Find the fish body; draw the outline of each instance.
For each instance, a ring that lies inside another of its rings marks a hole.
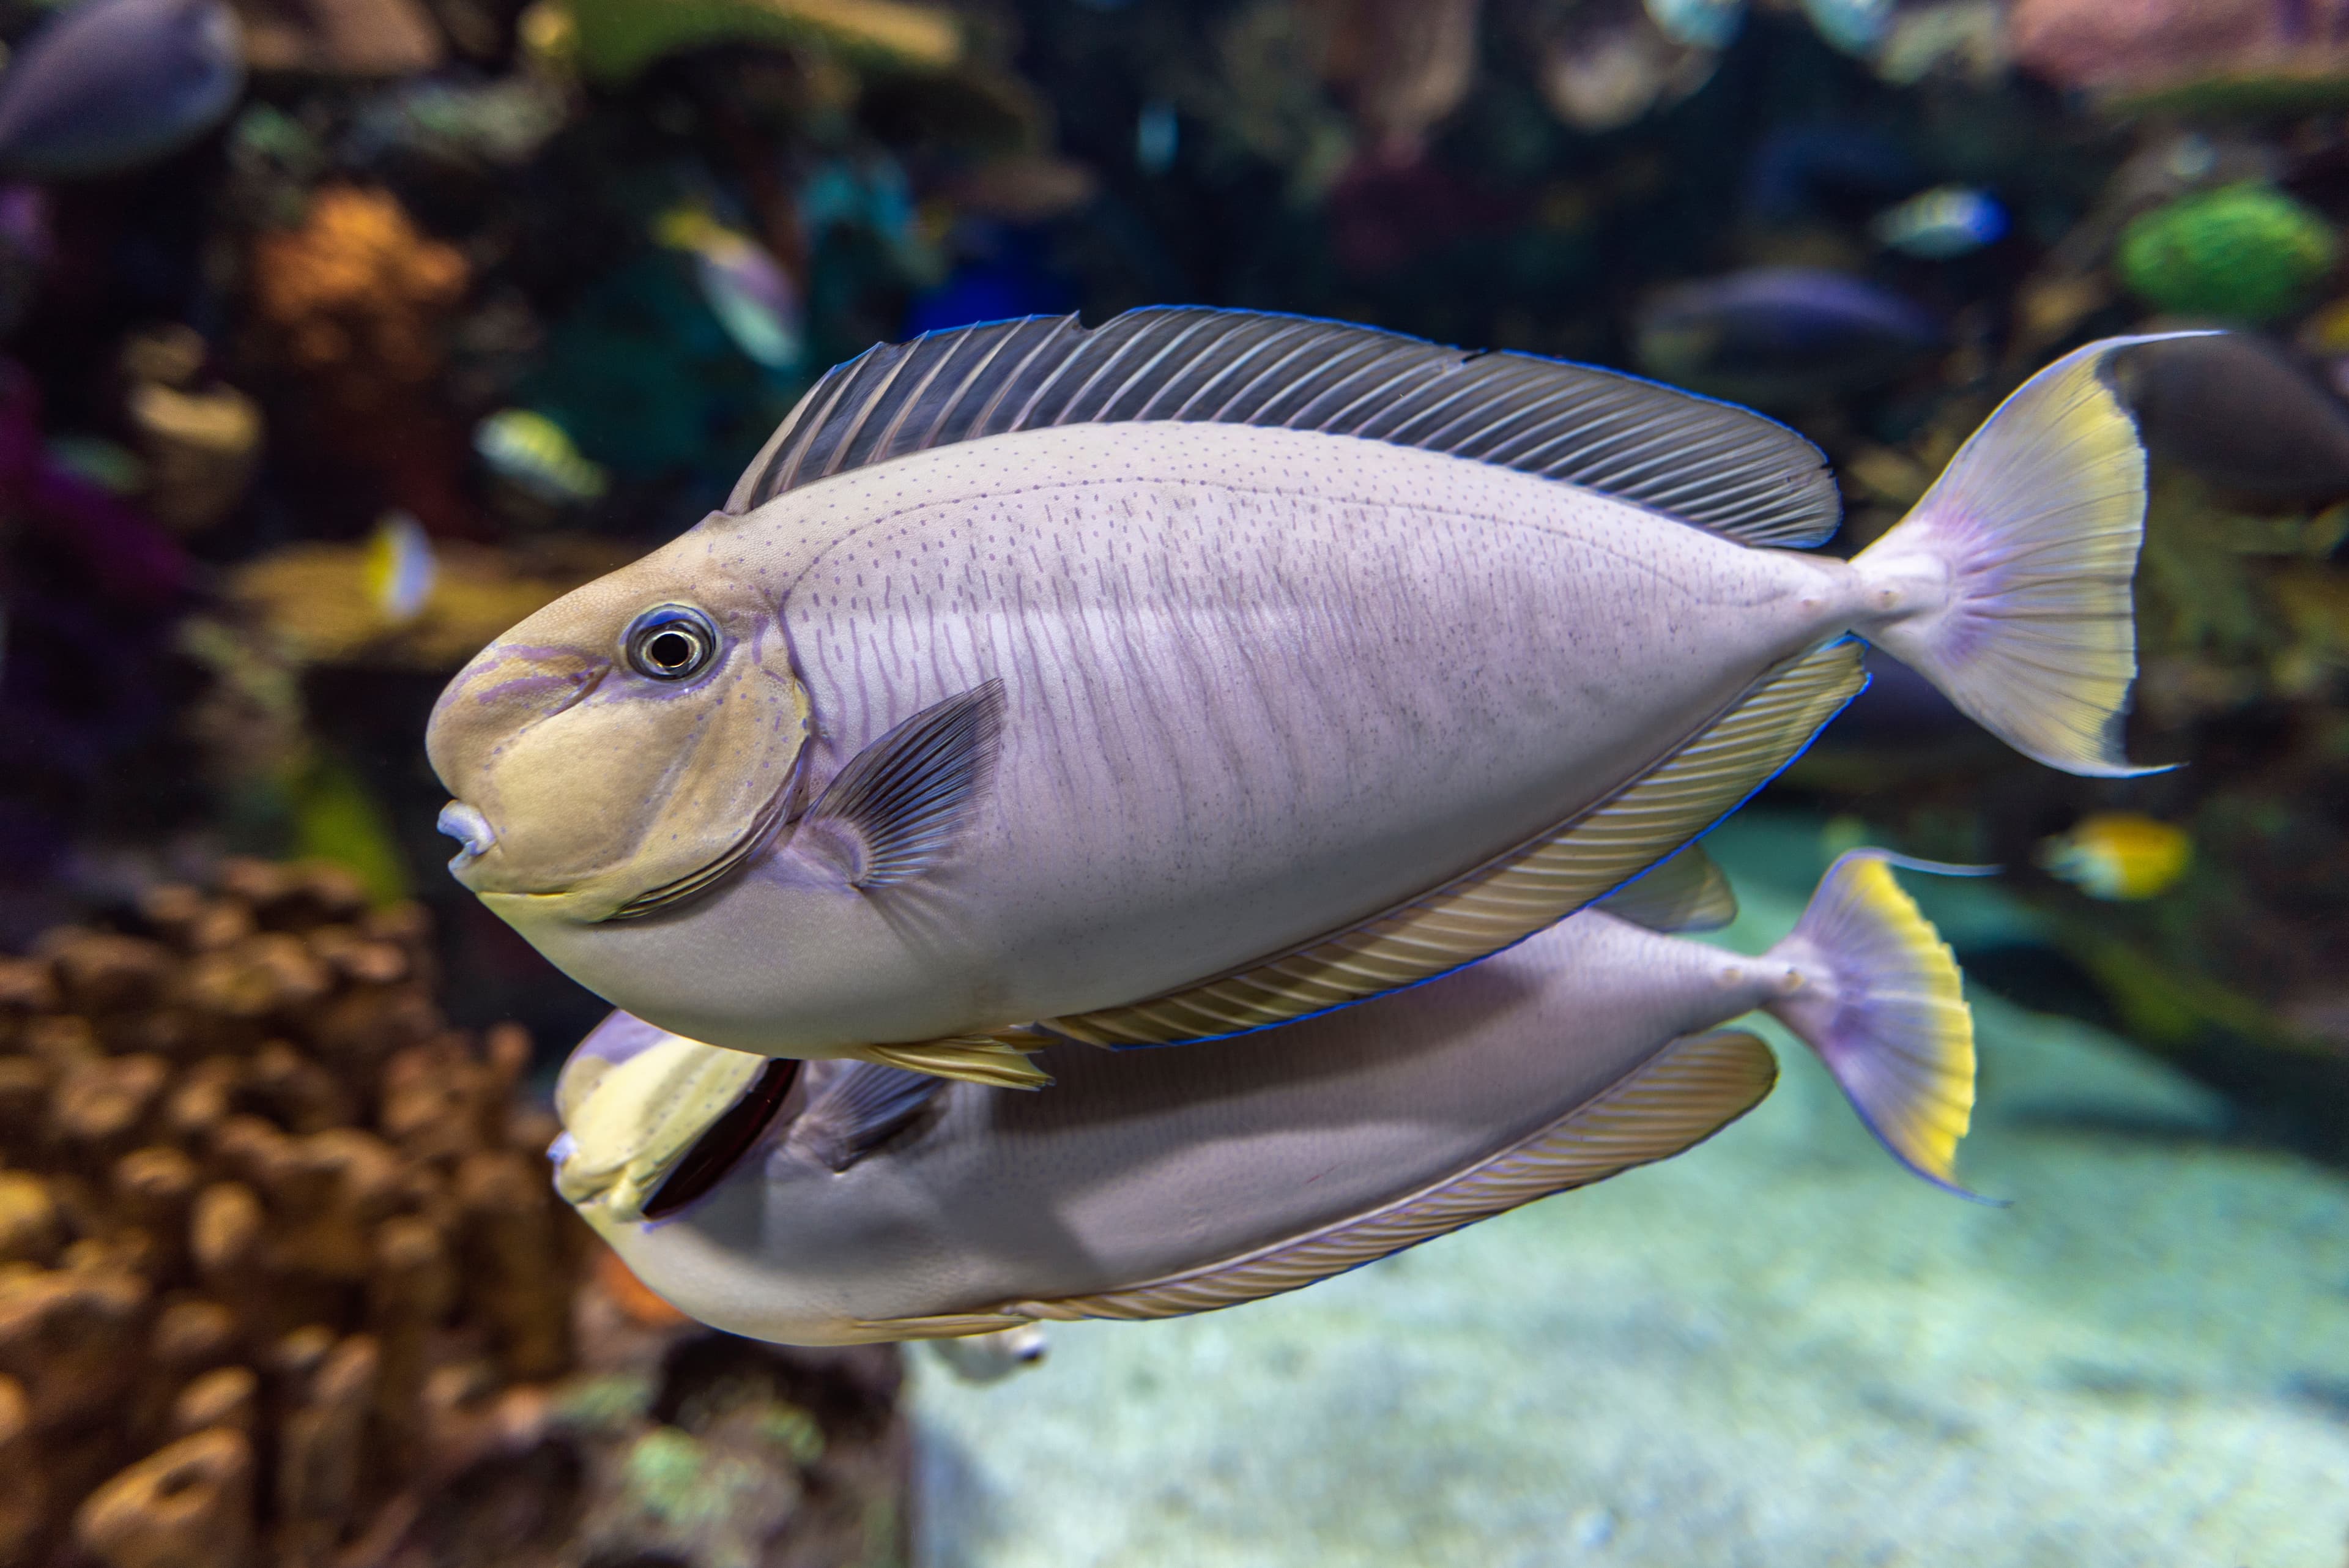
[[[363,566],[368,600],[385,620],[395,626],[406,625],[419,617],[429,602],[439,577],[439,558],[422,527],[411,514],[395,511],[380,520],[368,543]]]
[[[1940,186],[1913,196],[1879,214],[1870,224],[1870,234],[1889,248],[1925,259],[1944,260],[1968,254],[2002,238],[2009,227],[2005,210],[1987,193],[1964,186]]]
[[[2135,812],[2104,812],[2085,817],[2066,833],[2044,840],[2039,847],[2038,862],[2052,875],[2080,888],[2090,897],[2107,901],[2136,901],[2156,898],[2175,886],[2190,867],[2193,840],[2183,828]]]
[[[1894,0],[1802,0],[1802,8],[1816,33],[1833,47],[1847,54],[1868,55],[1882,43],[1890,26],[1895,6]]]
[[[962,1381],[982,1385],[999,1382],[1021,1371],[1042,1365],[1050,1349],[1042,1324],[1031,1322],[973,1335],[936,1339],[930,1342],[941,1361]]]
[[[1941,1182],[1971,1106],[1971,1029],[1949,953],[1874,856],[1839,862],[1793,937],[1758,960],[1697,944],[1593,909],[1460,975],[1261,1038],[1123,1055],[1063,1045],[1047,1053],[1060,1086],[1043,1096],[916,1078],[892,1099],[891,1070],[858,1064],[773,1064],[803,1075],[757,1129],[708,1124],[709,1164],[674,1163],[677,1207],[645,1217],[572,1183],[565,1192],[647,1285],[692,1316],[751,1337],[810,1343],[976,1332],[1043,1317],[1174,1315],[1287,1290],[1540,1195],[1677,1152],[1740,1114],[1768,1091],[1770,1058],[1749,1035],[1692,1037],[1757,1007],[1772,1008],[1816,1046],[1897,1156]],[[617,1015],[584,1043],[563,1075],[567,1123],[626,1125],[627,1106],[598,1107],[634,1060],[724,1055]],[[553,1151],[562,1171],[595,1155],[589,1139],[568,1134]]]
[[[1721,50],[1733,41],[1744,24],[1745,10],[1744,0],[1643,0],[1646,11],[1659,30],[1678,45],[1707,50]]]
[[[2127,584],[2136,548],[2135,440],[2095,375],[2102,348],[2043,373],[1896,533],[1852,563],[1748,544],[1606,490],[1407,446],[1290,428],[1185,421],[1061,423],[916,450],[778,490],[543,611],[490,648],[444,693],[429,736],[462,880],[560,967],[626,1009],[695,1041],[781,1056],[863,1055],[1039,1023],[1065,1037],[1140,1045],[1242,1033],[1429,978],[1527,935],[1671,854],[1788,761],[1859,684],[1854,628],[1882,639],[2017,745],[2082,772],[2124,771],[2106,737],[2127,679]],[[1967,484],[1977,471],[2013,491],[2044,483],[2064,529],[2097,520],[2068,566],[2027,588],[2065,594],[2062,655],[2099,684],[2054,690],[2039,675],[2041,618],[2012,614]],[[1578,370],[1576,388],[1638,400],[1650,450],[1789,433],[1643,384]],[[1758,516],[1784,521],[1822,477],[1808,449],[1761,482]],[[738,500],[810,457],[793,426],[753,468]],[[946,371],[883,359],[874,376],[917,387]],[[2050,418],[2081,439],[2010,452]],[[840,415],[861,441],[877,420],[862,405]],[[1964,624],[1961,661],[1938,639]]]
[[[609,487],[609,477],[601,466],[581,454],[565,429],[543,414],[525,409],[508,409],[485,418],[473,432],[474,450],[495,472],[527,493],[552,504],[581,504],[600,498]]]
[[[2226,333],[2150,345],[2132,352],[2121,365],[2122,383],[2151,456],[2171,462],[2233,494],[2264,502],[2317,504],[2349,496],[2349,409],[2282,347],[2255,334]]]
[[[694,255],[698,286],[709,307],[738,348],[755,362],[769,369],[787,369],[798,362],[803,348],[798,289],[772,254],[748,236],[719,223],[704,211],[688,205],[665,215],[656,228],[662,243]]]
[[[109,174],[153,161],[191,142],[224,119],[242,94],[245,75],[242,35],[234,12],[222,0],[83,0],[48,23],[26,43],[0,80],[0,167],[19,177],[68,179]]]
[[[1862,278],[1819,268],[1765,266],[1662,289],[1647,302],[1634,325],[1634,349],[1641,369],[1663,380],[1764,407],[1784,407],[1845,394],[1889,380],[1940,345],[1940,325],[1915,303]]]

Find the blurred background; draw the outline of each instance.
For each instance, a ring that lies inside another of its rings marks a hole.
[[[505,626],[699,520],[816,374],[878,341],[1001,317],[1188,302],[1291,311],[1618,367],[1770,411],[1821,444],[1845,487],[1845,555],[1887,528],[2023,375],[2089,337],[2180,325],[2232,330],[2138,353],[2123,369],[2155,462],[2131,756],[2190,766],[2128,782],[2071,779],[2004,752],[1896,664],[1771,792],[1726,858],[1766,888],[1861,841],[2003,869],[1997,891],[1937,906],[1992,1023],[2027,1041],[2105,1041],[2086,1078],[2044,1070],[2013,1125],[2070,1139],[2088,1210],[2136,1220],[2168,1185],[2206,1226],[2107,1256],[2036,1235],[1981,1269],[2079,1274],[2100,1305],[2045,1312],[2092,1339],[2223,1276],[2246,1296],[2191,1301],[2173,1325],[2288,1348],[2195,1365],[2261,1410],[2210,1453],[2289,1451],[2264,1502],[2195,1493],[2196,1562],[2343,1563],[2349,1510],[2288,1480],[2349,1455],[2349,0],[130,0],[0,1],[0,1563],[679,1565],[1280,1559],[1309,1526],[1333,1561],[1667,1561],[1708,1541],[1763,1541],[1738,1562],[2143,1562],[2124,1534],[1997,1527],[1958,1555],[1858,1528],[1824,1480],[1757,1480],[1774,1428],[1701,1477],[1714,1533],[1641,1540],[1633,1497],[1680,1495],[1616,1448],[1574,1472],[1454,1498],[1459,1528],[1336,1543],[1353,1506],[1282,1511],[1224,1458],[1143,1441],[1184,1373],[1245,1366],[1250,1389],[1312,1385],[1310,1345],[1353,1345],[1345,1384],[1415,1374],[1458,1394],[1434,1330],[1341,1304],[1419,1299],[1354,1279],[1316,1315],[1125,1332],[996,1391],[921,1366],[936,1410],[909,1423],[895,1352],[800,1355],[691,1332],[602,1257],[545,1189],[545,1075],[601,1011],[447,877],[420,732],[441,682]],[[2183,1501],[2172,1472],[2120,1458],[2175,1442],[2197,1377],[2152,1350],[2083,1396],[2146,1423],[2001,1448],[2023,1394],[1935,1438],[1862,1397],[1831,1417],[1847,1459],[1902,1433],[1958,1511],[2088,1444],[2075,1481]],[[1072,1483],[1092,1464],[1195,1480],[1182,1507]],[[1298,1438],[1319,1487],[1378,1491],[1389,1471]],[[1002,1430],[1063,1456],[1074,1475],[989,1469]],[[2193,1251],[2292,1215],[2290,1259]],[[1787,1285],[1721,1276],[1724,1322]],[[1846,1230],[1833,1208],[1787,1228],[1786,1247]],[[2008,1469],[1934,1469],[1972,1442]],[[1489,1389],[1460,1415],[1495,1442]],[[1993,1148],[2002,1064],[1985,1044]]]

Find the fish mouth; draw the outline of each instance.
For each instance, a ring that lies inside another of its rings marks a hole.
[[[802,762],[795,761],[781,786],[763,805],[744,833],[730,846],[705,865],[681,877],[633,897],[604,919],[607,923],[636,919],[667,910],[716,889],[743,868],[755,857],[768,847],[792,816],[792,806],[797,794]]]
[[[763,1137],[788,1098],[802,1064],[798,1059],[771,1059],[738,1102],[709,1127],[681,1157],[643,1206],[643,1218],[647,1223],[669,1218],[714,1189]]]
[[[460,850],[449,863],[450,871],[458,873],[487,853],[497,842],[497,833],[483,814],[472,806],[452,800],[440,811],[435,826],[439,832],[460,842]]]

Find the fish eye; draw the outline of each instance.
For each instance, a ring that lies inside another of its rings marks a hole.
[[[629,664],[637,673],[657,680],[681,681],[701,673],[713,661],[719,647],[718,631],[706,615],[688,606],[663,606],[640,615],[626,633],[624,645]]]

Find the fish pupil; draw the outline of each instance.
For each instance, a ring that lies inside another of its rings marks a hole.
[[[683,680],[698,674],[709,666],[718,647],[715,629],[701,613],[686,607],[662,607],[639,617],[623,641],[628,660],[640,674],[658,680]]]

